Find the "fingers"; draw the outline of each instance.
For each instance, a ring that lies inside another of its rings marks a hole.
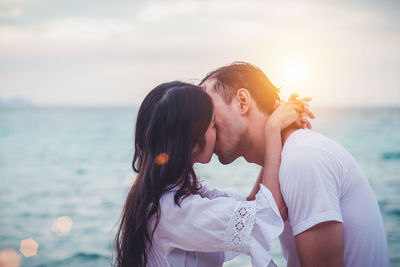
[[[299,94],[297,93],[292,93],[289,98],[289,101],[296,101],[297,97],[299,97]]]
[[[306,114],[309,118],[314,119],[315,117],[315,116],[311,111],[309,108],[310,107],[305,107],[304,109],[304,113],[306,113]]]
[[[299,98],[298,100],[299,95],[298,93],[294,93],[292,94],[291,94],[288,101],[291,102],[293,102],[299,105],[304,106],[308,106],[308,102],[309,102],[313,99],[309,97],[307,97]]]
[[[289,102],[303,107],[307,107],[308,108],[309,106],[308,101],[310,101],[310,98],[305,98],[305,100],[290,100]]]
[[[305,108],[302,106],[295,104],[294,103],[293,107],[296,112],[300,115],[305,112]]]
[[[295,103],[298,105],[304,108],[304,111],[302,112],[305,112],[309,118],[314,119],[315,117],[315,116],[311,110],[310,109],[308,103],[302,104],[303,103],[299,104]]]
[[[298,116],[296,122],[297,126],[301,128],[305,128],[312,129],[311,123],[310,123],[308,114],[305,110],[300,107],[298,107],[294,109],[296,109],[297,115]]]
[[[306,129],[305,128],[311,129],[311,125],[309,121],[308,122],[307,118],[303,117],[298,117],[297,121],[296,119],[296,125],[300,128]]]
[[[307,113],[303,112],[301,117],[300,118],[300,119],[302,123],[302,128],[306,129],[304,128],[312,129],[312,127],[310,121],[308,120]]]
[[[303,97],[305,98],[295,99],[297,101],[305,102],[309,102],[313,99],[310,97]]]
[[[292,93],[289,98],[289,101],[304,101],[308,102],[312,100],[313,99],[309,97],[305,97],[298,99],[296,99],[300,96],[299,95],[298,93]]]
[[[274,106],[273,110],[274,108],[274,110],[279,107],[280,103],[280,101],[278,100],[276,100]]]
[[[299,98],[298,100],[299,94],[297,93],[292,93],[289,98],[288,101],[301,102],[305,103],[311,101],[312,99],[311,97],[307,97]]]
[[[299,112],[302,112],[302,108],[290,102],[281,101],[281,102],[275,104],[275,106],[279,105],[273,112],[269,118],[268,121],[273,122],[278,125],[281,129],[282,130],[289,126],[291,124],[295,122],[299,119]],[[296,110],[297,107],[299,111]]]
[[[296,97],[300,96],[296,93],[293,93],[289,98],[289,102],[290,102],[302,108],[296,108],[296,111],[300,113],[306,113],[306,114],[310,119],[314,119],[315,117],[315,115],[310,110],[308,102],[312,100],[313,99],[309,97],[299,98],[299,99]]]
[[[295,101],[277,101],[274,106],[274,116],[275,120],[279,121],[282,129],[286,128],[286,127],[292,123],[296,123],[299,128],[306,128],[311,129],[311,124],[308,119],[316,118],[309,108],[308,103],[301,101],[297,100]],[[297,95],[292,95],[293,99]],[[309,98],[304,99],[308,100]]]
[[[300,118],[299,117],[296,121],[296,123],[297,127],[302,128],[303,128],[303,123],[302,123]]]
[[[306,125],[306,126],[308,129],[312,129],[311,123],[307,120]]]

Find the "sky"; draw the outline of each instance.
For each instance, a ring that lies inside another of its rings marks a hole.
[[[274,84],[280,88],[282,98],[286,98],[293,92],[312,97],[314,106],[400,106],[400,1],[339,0],[335,1],[310,0],[306,1],[228,0],[179,0],[147,1],[129,0],[0,0],[0,98],[7,99],[18,97],[26,99],[38,106],[129,106],[139,104],[146,94],[160,83],[175,80],[197,83],[210,71],[236,61],[245,61],[256,65],[262,69]]]

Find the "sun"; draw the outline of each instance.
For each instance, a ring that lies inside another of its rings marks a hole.
[[[308,65],[305,60],[299,57],[289,57],[283,61],[282,67],[281,69],[282,85],[286,87],[297,90],[305,86],[308,78]]]

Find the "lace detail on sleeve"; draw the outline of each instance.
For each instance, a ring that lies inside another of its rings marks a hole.
[[[255,222],[256,206],[255,201],[244,201],[239,203],[230,219],[227,227],[225,232],[224,245],[228,250],[240,252],[248,254],[250,253],[249,246],[250,248],[250,236]]]

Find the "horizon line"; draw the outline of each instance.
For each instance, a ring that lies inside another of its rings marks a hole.
[[[94,105],[96,104],[74,105],[70,104],[56,105],[48,105],[44,104],[38,105],[30,103],[30,105],[24,106],[1,106],[0,104],[0,109],[120,109],[139,108],[140,104],[126,104],[108,105],[100,104]],[[342,105],[338,104],[339,105],[321,105],[315,104],[317,105],[312,105],[312,108],[319,109],[366,109],[370,108],[381,109],[387,109],[400,108],[400,104],[396,104],[380,105],[381,104],[373,105],[345,105],[347,104]]]

